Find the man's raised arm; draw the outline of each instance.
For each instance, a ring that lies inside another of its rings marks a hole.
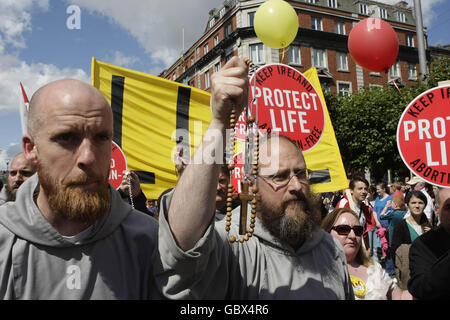
[[[219,167],[223,160],[224,149],[226,145],[225,134],[230,125],[230,116],[233,106],[236,108],[236,118],[240,115],[248,99],[248,67],[242,58],[233,57],[222,69],[212,75],[211,80],[211,97],[212,119],[208,129],[205,134],[201,143],[177,184],[168,212],[168,221],[172,232],[180,248],[186,251],[192,248],[202,236],[213,218],[215,211],[215,199],[219,173]]]

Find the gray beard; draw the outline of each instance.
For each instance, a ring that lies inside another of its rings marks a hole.
[[[10,188],[8,184],[6,184],[5,187],[5,189],[7,197],[7,201],[16,201],[16,194],[18,190],[19,189],[15,189],[15,191]]]
[[[279,219],[279,239],[283,242],[289,244],[296,249],[300,247],[312,234],[315,223],[309,217],[302,223],[290,217],[284,216]]]
[[[277,211],[266,206],[262,200],[260,203],[260,210],[259,210],[262,223],[272,235],[279,239],[281,243],[285,244],[297,249],[309,238],[311,237],[315,226],[320,223],[320,213],[318,209],[319,207],[315,202],[315,198],[309,196],[297,201],[304,201],[305,210],[300,209],[300,205],[296,210],[295,215],[291,216],[284,214],[287,204],[283,204]]]

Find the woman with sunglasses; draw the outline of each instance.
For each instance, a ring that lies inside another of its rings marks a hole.
[[[324,230],[328,232],[343,246],[346,257],[349,272],[356,299],[365,300],[376,300],[401,299],[402,292],[384,270],[379,263],[368,257],[361,245],[361,241],[364,230],[360,223],[359,218],[353,210],[346,208],[341,208],[333,211],[324,218],[321,225]]]

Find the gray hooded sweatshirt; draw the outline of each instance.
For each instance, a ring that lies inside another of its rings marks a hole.
[[[1,205],[7,202],[8,198],[8,196],[6,190],[6,185],[4,185],[2,189],[0,191],[0,205]]]
[[[329,299],[355,299],[349,277],[345,254],[341,245],[334,238],[319,227],[315,227],[311,237],[297,250],[283,244],[262,225],[261,221],[257,219],[254,234],[247,242],[230,244],[225,229],[226,220],[217,221],[213,220],[204,235],[193,248],[185,252],[178,247],[170,230],[166,217],[173,191],[163,196],[160,215],[159,248],[165,275],[168,280],[163,290],[166,296],[175,299],[284,299],[312,299],[316,300]],[[230,234],[238,235],[239,207],[233,210],[232,223]]]
[[[157,248],[157,236],[158,224],[156,220],[149,216],[132,209],[129,205],[123,202],[118,192],[110,186],[111,206],[106,216],[79,235],[71,238],[60,235],[50,224],[41,213],[33,200],[33,196],[39,187],[36,173],[19,188],[15,202],[9,202],[0,206],[0,299],[138,299],[161,298],[153,273],[155,263],[159,265],[159,256]]]

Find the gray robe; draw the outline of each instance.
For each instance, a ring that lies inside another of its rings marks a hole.
[[[154,218],[133,209],[128,204],[124,203],[116,190],[110,186],[111,200],[110,210],[104,218],[93,225],[90,229],[83,231],[84,236],[81,240],[64,238],[54,229],[41,213],[33,200],[33,195],[38,187],[38,178],[35,174],[18,189],[16,201],[0,205],[0,299],[138,299],[161,298],[154,272],[159,264],[159,256],[157,248],[157,235],[158,223]]]
[[[185,252],[178,247],[170,230],[166,217],[173,192],[165,195],[161,202],[159,238],[159,249],[167,283],[163,289],[166,296],[173,299],[312,299],[354,299],[353,291],[349,277],[345,254],[340,244],[330,235],[317,226],[312,235],[297,251],[282,244],[257,220],[254,233],[248,242],[230,244],[225,229],[226,218],[219,221],[212,219],[211,224],[194,248]],[[231,234],[238,235],[239,206],[233,212]]]

